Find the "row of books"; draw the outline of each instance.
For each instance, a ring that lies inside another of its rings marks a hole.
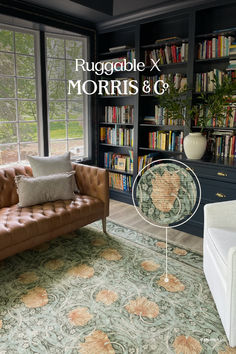
[[[226,75],[223,71],[216,69],[213,70],[209,72],[200,73],[196,73],[196,75],[195,88],[196,92],[212,92],[214,89],[214,83],[213,81],[215,76],[220,85],[221,85],[224,77]]]
[[[226,108],[228,108],[225,113],[225,117],[220,119],[214,118],[209,119],[208,124],[209,127],[224,127],[231,128],[236,127],[236,107],[234,104],[230,105]],[[209,115],[209,110],[207,106],[201,104],[197,106],[198,111],[195,116],[194,121],[194,125],[197,126],[199,125],[199,121],[201,117],[208,117]]]
[[[230,70],[236,70],[236,43],[234,43],[230,45],[229,52],[229,65],[227,69]]]
[[[132,156],[125,155],[113,153],[114,152],[105,152],[104,155],[104,167],[109,169],[113,169],[117,170],[122,171],[133,173],[133,161]]]
[[[108,123],[118,123],[129,124],[133,124],[134,110],[134,106],[132,105],[127,105],[123,106],[105,106],[105,122]]]
[[[236,157],[236,146],[235,142],[236,138],[233,131],[216,131],[218,132],[213,132],[211,137],[209,138],[213,154],[218,157],[222,157],[227,158],[227,157],[232,158]]]
[[[158,131],[156,132],[149,132],[149,148],[156,149],[158,149],[170,151],[177,151],[182,152],[183,150],[183,132],[169,131]]]
[[[158,157],[156,153],[152,153],[147,155],[138,156],[138,170],[139,172],[146,166],[152,162],[156,160],[157,160]],[[145,172],[144,170],[143,173]]]
[[[219,35],[218,37],[215,37],[211,39],[202,41],[203,42],[198,43],[197,48],[197,59],[206,59],[217,58],[225,56],[228,56],[230,51],[230,46],[233,42],[234,41],[234,37],[230,36]]]
[[[128,146],[133,146],[133,139],[134,131],[133,129],[123,128],[118,128],[116,125],[114,128],[108,127],[100,127],[100,142],[113,145]]]
[[[124,191],[131,191],[132,189],[132,177],[127,175],[125,175],[118,173],[109,172],[109,187],[115,189],[121,190]]]
[[[150,92],[147,94],[155,94],[154,87],[155,83],[159,80],[163,80],[165,82],[173,82],[175,86],[175,88],[181,92],[186,86],[187,84],[187,79],[183,74],[179,73],[174,74],[168,73],[170,74],[163,74],[159,76],[155,75],[156,76],[142,76],[142,86],[144,82],[144,81],[148,81],[150,86]]]
[[[187,61],[188,57],[188,44],[187,42],[183,42],[180,46],[174,45],[167,45],[157,49],[150,50],[146,50],[145,53],[145,65],[148,66],[152,65],[152,63],[151,59],[155,61],[156,62],[159,58],[159,64],[163,65],[166,64],[176,63],[183,62]]]
[[[166,108],[161,107],[157,105],[155,105],[155,120],[157,125],[168,125],[179,126],[183,126],[185,125],[185,121],[182,119],[176,119],[168,118],[166,112]],[[185,113],[186,112],[183,112],[183,116]]]

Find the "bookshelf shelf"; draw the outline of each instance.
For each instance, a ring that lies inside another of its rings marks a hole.
[[[115,56],[124,54],[132,50],[134,50],[134,48],[128,48],[124,49],[115,51],[109,51],[98,53],[98,56],[104,57],[111,56]]]
[[[140,127],[157,128],[161,129],[162,130],[181,130],[181,131],[185,129],[185,126],[181,126],[167,125],[158,125],[145,123],[141,123],[140,126]]]
[[[228,62],[229,60],[229,56],[225,56],[221,57],[214,58],[202,59],[196,59],[195,62],[198,63],[204,63],[208,64],[212,62]]]
[[[117,123],[103,122],[99,122],[100,125],[104,125],[108,126],[106,125],[111,126],[109,125],[114,126],[122,126],[133,127],[133,124],[129,123]]]
[[[225,127],[223,126],[219,127],[207,126],[206,129],[213,130],[236,130],[236,127]],[[196,126],[192,126],[192,129],[198,129],[196,128],[200,129],[202,127]]]
[[[156,149],[144,147],[139,147],[140,150],[144,150],[154,152],[170,153],[173,154],[181,155],[184,153],[179,151],[164,150],[156,148]]]
[[[124,149],[128,149],[132,150],[133,148],[133,147],[125,145],[117,145],[102,143],[100,141],[99,145],[102,146],[110,147],[115,148]]]
[[[127,98],[129,99],[134,98],[134,95],[125,95],[115,96],[111,95],[107,96],[99,95],[98,97],[101,99],[125,99],[123,98],[127,99]]]
[[[117,173],[121,174],[128,175],[132,176],[133,174],[133,172],[131,171],[123,171],[115,169],[105,168],[110,172]]]
[[[184,42],[188,42],[188,38],[180,39],[182,38],[176,38],[178,39],[166,40],[164,39],[162,42],[161,40],[157,43],[155,43],[144,45],[141,46],[141,49],[153,49],[161,47],[167,45],[173,45],[180,44]]]

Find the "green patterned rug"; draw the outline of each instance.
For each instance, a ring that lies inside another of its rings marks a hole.
[[[33,250],[26,251],[3,261],[0,268],[0,354],[23,353],[49,353],[112,354],[116,353],[139,354],[175,353],[179,354],[218,353],[236,353],[228,347],[225,335],[202,271],[202,257],[192,252],[169,245],[169,283],[164,283],[165,252],[164,243],[148,236],[108,221],[108,235],[102,234],[100,221],[89,226],[56,239]]]

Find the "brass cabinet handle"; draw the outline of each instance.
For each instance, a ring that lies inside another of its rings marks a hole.
[[[225,194],[221,193],[217,192],[219,193],[216,193],[216,196],[220,198],[224,198],[227,196]]]
[[[222,176],[227,176],[227,173],[219,172],[217,172],[217,175]]]

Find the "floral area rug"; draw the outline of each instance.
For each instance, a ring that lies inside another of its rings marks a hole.
[[[61,353],[100,354],[142,354],[175,353],[179,354],[218,353],[236,353],[228,347],[227,340],[217,312],[202,271],[202,257],[189,251],[169,245],[169,283],[164,283],[165,259],[165,244],[151,237],[108,221],[108,235],[102,234],[100,221],[89,226],[56,239],[35,249],[26,251],[3,261],[0,268],[0,353],[10,354],[17,353],[48,353],[57,354]]]

